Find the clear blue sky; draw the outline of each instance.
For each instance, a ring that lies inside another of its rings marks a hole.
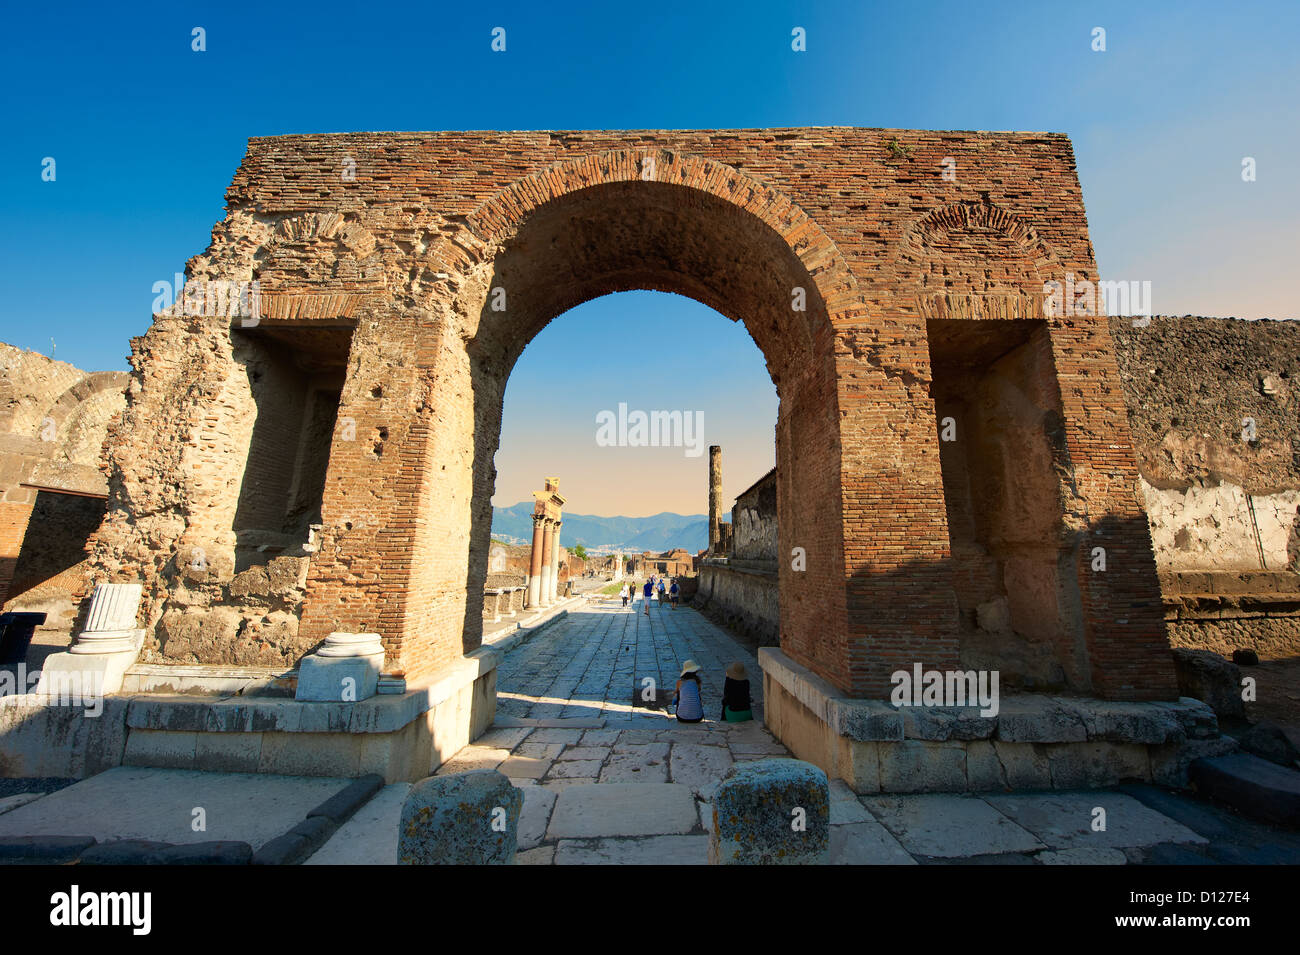
[[[817,125],[1059,131],[1073,138],[1100,269],[1105,277],[1151,280],[1156,312],[1285,317],[1300,315],[1300,56],[1300,3],[774,3],[740,4],[303,4],[11,4],[6,11],[0,65],[5,140],[0,152],[0,277],[0,340],[49,353],[86,369],[125,368],[126,340],[148,328],[153,282],[167,280],[206,245],[249,135],[358,130],[747,127]],[[657,295],[665,327],[718,328],[720,350],[735,327],[687,302]],[[626,308],[613,296],[553,324],[543,336],[617,325]],[[536,398],[519,392],[540,337],[522,358],[507,409]],[[734,361],[736,386],[749,388],[761,357]],[[567,366],[576,378],[603,355],[574,351]],[[629,382],[662,378],[669,368],[628,366]],[[489,50],[494,26],[507,28],[507,53]],[[807,53],[789,49],[793,26],[807,29]],[[1258,181],[1241,182],[1243,156],[1257,159]],[[57,181],[41,181],[41,161],[49,155],[57,162]],[[191,28],[206,28],[207,51],[191,51]],[[1107,52],[1091,50],[1091,30],[1107,29]],[[644,510],[700,508],[681,497]],[[771,417],[753,430],[771,442]],[[687,388],[683,402],[709,399]]]

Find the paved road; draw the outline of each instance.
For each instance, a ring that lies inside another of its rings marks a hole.
[[[600,718],[631,723],[647,718],[644,706],[633,706],[652,679],[652,688],[672,692],[684,661],[692,658],[701,668],[706,716],[720,712],[724,671],[731,662],[742,662],[750,675],[751,691],[761,719],[761,680],[754,656],[698,613],[684,607],[674,610],[651,600],[649,616],[644,611],[645,603],[640,599],[630,608],[623,608],[619,599],[590,600],[585,609],[574,611],[537,638],[507,654],[498,671],[498,713],[505,716],[533,718]]]
[[[716,722],[723,669],[737,659],[749,669],[757,698],[761,683],[754,658],[722,631],[690,609],[625,610],[616,601],[591,601],[506,654],[499,671],[499,712],[497,725],[438,769],[439,774],[478,768],[499,769],[524,791],[518,862],[525,864],[637,864],[706,862],[713,794],[728,770],[738,762],[788,753],[758,721],[735,725]],[[1256,824],[1194,795],[1143,785],[1074,792],[893,795],[858,796],[837,779],[831,786],[832,862],[877,864],[1295,864],[1300,863],[1300,835]],[[346,781],[120,768],[30,801],[28,796],[0,799],[0,835],[55,834],[184,841],[220,836],[257,845],[288,826]],[[310,861],[314,864],[395,864],[399,810],[410,783],[389,785],[345,823]],[[689,657],[702,665],[708,719],[699,725],[680,725],[665,712],[632,705],[633,692],[646,677],[670,692],[682,662]],[[196,837],[189,828],[194,806],[206,806],[209,834]],[[19,788],[46,792],[65,781],[30,781]],[[1095,828],[1099,808],[1105,811],[1105,829]]]

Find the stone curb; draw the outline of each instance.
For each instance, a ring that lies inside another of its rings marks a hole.
[[[1220,799],[1247,815],[1267,822],[1292,828],[1300,828],[1300,772],[1280,766],[1247,753],[1236,753],[1231,755],[1197,759],[1189,766],[1189,775],[1199,791]]]
[[[77,862],[82,865],[243,865],[249,864],[253,854],[252,848],[247,842],[233,841],[216,841],[182,844],[159,843],[140,840],[122,840],[97,844],[87,849]]]
[[[293,865],[302,863],[322,847],[342,825],[384,787],[383,777],[376,774],[369,774],[355,780],[311,810],[305,818],[284,834],[269,841],[252,855],[251,865]]]
[[[492,642],[489,646],[496,653],[503,654],[517,648],[543,632],[556,622],[568,616],[570,607],[566,607],[560,611],[530,627],[519,627],[508,635]],[[583,598],[576,597],[569,600],[579,600]]]
[[[316,817],[324,817],[336,823],[344,822],[385,786],[384,778],[378,774],[368,774],[357,779],[342,790],[324,801],[307,814],[307,820]]]
[[[96,844],[96,838],[89,836],[21,836],[17,837],[0,837],[0,863],[28,863],[54,865],[74,862],[85,850]]]

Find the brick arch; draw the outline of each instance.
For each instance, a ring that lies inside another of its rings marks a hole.
[[[618,183],[659,183],[678,186],[716,198],[753,217],[779,235],[816,285],[832,327],[866,318],[867,307],[849,265],[825,231],[787,195],[733,167],[704,157],[662,148],[644,148],[600,152],[554,164],[515,181],[481,204],[464,221],[474,237],[475,260],[481,261],[518,232],[523,223],[545,205],[587,189]],[[646,173],[646,160],[653,160],[652,171]]]
[[[130,374],[126,372],[103,371],[89,374],[65,390],[46,410],[34,427],[41,428],[47,419],[52,420],[57,429],[89,400],[105,391],[124,392],[130,380]]]
[[[924,318],[1042,318],[1043,282],[1063,274],[1060,256],[1029,222],[985,198],[979,201],[954,202],[929,211],[907,227],[899,244],[898,258],[906,285],[914,289],[914,303]]]
[[[776,430],[782,547],[808,549],[807,570],[795,573],[789,560],[781,562],[782,640],[792,653],[849,683],[842,649],[822,633],[832,620],[837,631],[845,628],[844,543],[842,508],[840,444],[844,418],[840,408],[837,325],[863,322],[868,309],[844,258],[821,227],[782,193],[721,163],[667,150],[628,149],[585,156],[549,166],[504,187],[431,241],[400,297],[420,315],[424,418],[401,449],[402,471],[419,478],[400,506],[402,586],[391,588],[386,599],[393,637],[388,640],[389,664],[411,673],[430,672],[480,643],[482,628],[482,592],[489,566],[491,507],[504,391],[515,360],[535,334],[570,307],[610,292],[644,287],[688,295],[745,324],[767,360],[781,403]],[[326,630],[349,611],[310,586],[302,627],[308,634]],[[594,225],[596,238],[609,238],[600,228],[628,228],[634,240],[625,248],[613,242],[576,241],[570,226],[575,218]],[[572,287],[549,270],[554,263],[594,265],[588,285]],[[507,313],[493,314],[488,297],[507,269]],[[791,285],[806,289],[806,312],[792,310]],[[315,561],[311,575],[323,580],[333,573],[328,562]],[[654,157],[655,177],[642,179],[642,161]],[[743,302],[749,279],[762,289]],[[663,220],[646,221],[636,203]],[[326,520],[333,510],[327,491]]]

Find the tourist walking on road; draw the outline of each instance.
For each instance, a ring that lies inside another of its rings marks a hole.
[[[622,606],[627,608],[629,599],[630,591],[629,585],[625,583],[621,589],[620,593],[622,600]]]
[[[675,610],[679,599],[679,588],[675,578],[670,589],[671,609]]]
[[[661,608],[666,604],[666,590],[664,582],[662,578],[659,578],[657,585],[657,598],[660,604]]]
[[[703,721],[702,690],[699,674],[699,666],[692,660],[687,660],[684,664],[674,694],[673,702],[676,707],[676,718],[680,723],[698,723]]]
[[[648,617],[650,613],[650,603],[653,593],[653,578],[648,579],[643,589],[645,608],[644,612]]]

